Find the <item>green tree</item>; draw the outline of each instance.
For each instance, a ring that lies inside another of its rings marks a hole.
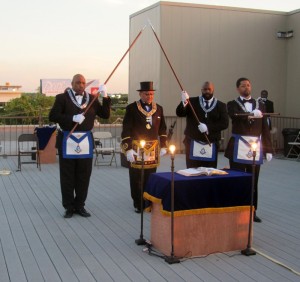
[[[55,97],[47,97],[41,94],[30,95],[26,94],[21,94],[23,95],[19,98],[14,99],[7,103],[2,112],[1,111],[1,116],[12,117],[24,117],[19,123],[41,123],[40,118],[44,118],[48,119],[49,112],[54,102]]]

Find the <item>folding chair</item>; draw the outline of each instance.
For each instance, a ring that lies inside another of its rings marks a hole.
[[[286,157],[288,158],[295,157],[296,157],[296,160],[299,160],[300,158],[300,131],[299,131],[297,136],[293,142],[288,142],[288,146],[289,145],[291,146],[289,151]]]
[[[39,148],[39,144],[38,137],[34,134],[21,134],[18,138],[18,170],[16,171],[21,171],[21,165],[24,164],[31,164],[35,163],[39,169],[40,170],[41,170],[40,159]]]
[[[107,165],[111,166],[114,161],[116,167],[117,167],[116,156],[116,150],[114,145],[114,141],[111,132],[93,132],[94,142],[94,147],[96,158],[95,156],[94,166],[103,166]]]

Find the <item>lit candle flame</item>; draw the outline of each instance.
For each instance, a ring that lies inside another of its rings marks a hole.
[[[170,153],[173,155],[176,149],[175,145],[170,145],[169,148]]]
[[[254,141],[251,145],[252,149],[252,151],[256,151],[257,147],[257,143],[255,142]]]
[[[144,141],[146,140],[142,140],[140,141],[140,145],[143,149],[144,147],[146,142]]]

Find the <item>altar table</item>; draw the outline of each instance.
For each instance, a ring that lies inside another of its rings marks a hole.
[[[174,172],[174,255],[180,257],[189,257],[205,255],[218,252],[224,252],[245,249],[247,245],[249,225],[251,189],[252,176],[248,173],[240,172],[227,169],[228,175],[200,176],[185,177]],[[170,255],[171,249],[171,172],[151,174],[144,192],[144,198],[150,201],[150,205],[146,209],[151,210],[151,242],[155,248],[166,255]]]
[[[56,138],[56,129],[55,125],[54,127],[46,126],[48,127],[38,127],[34,130],[39,140],[39,148],[40,160],[41,164],[54,163],[56,162],[56,150],[55,146]]]

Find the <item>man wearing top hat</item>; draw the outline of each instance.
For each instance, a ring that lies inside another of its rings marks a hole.
[[[143,186],[144,188],[150,174],[156,172],[161,157],[167,153],[167,142],[166,125],[162,106],[154,102],[154,96],[153,81],[146,81],[144,82],[140,82],[140,89],[136,90],[139,92],[140,99],[130,104],[126,108],[126,112],[123,121],[123,128],[121,136],[122,140],[121,143],[122,151],[130,163],[129,172],[131,195],[135,212],[139,213],[143,207],[141,207],[141,169],[142,165],[141,158],[141,146],[140,141],[145,140],[146,142],[144,148],[144,181]]]

